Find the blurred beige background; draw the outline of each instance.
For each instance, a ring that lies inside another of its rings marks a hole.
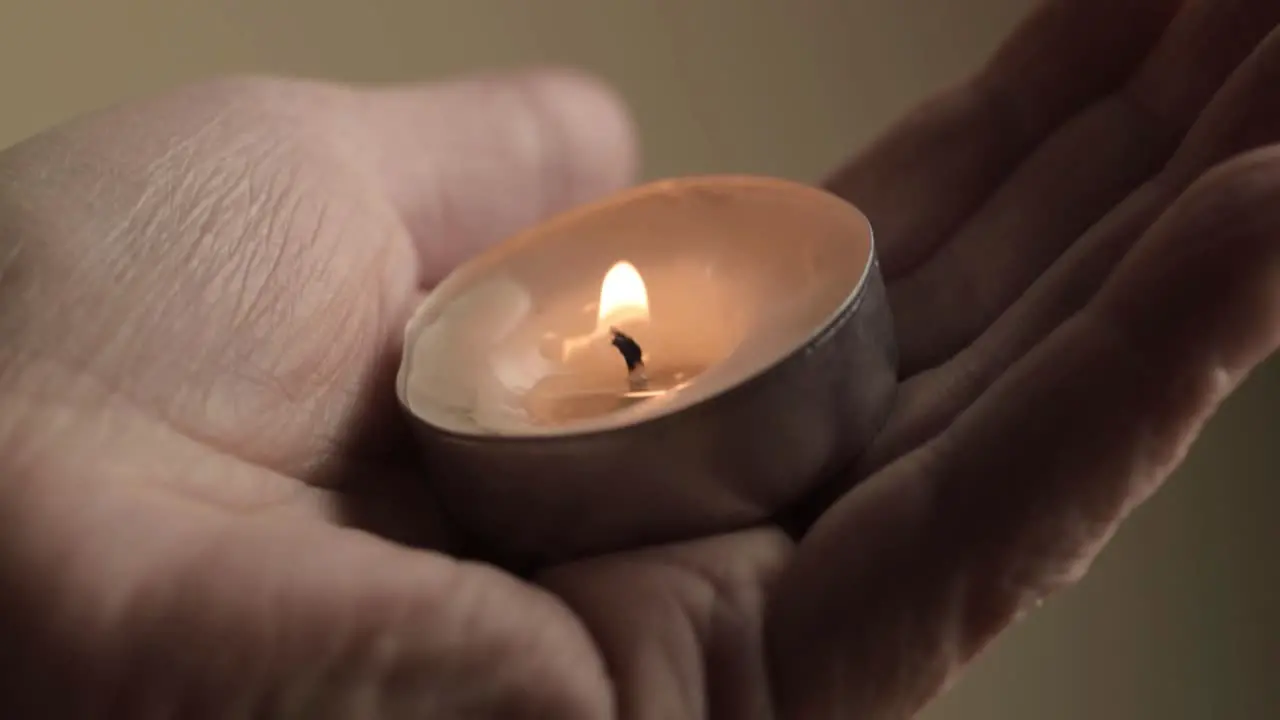
[[[213,73],[244,70],[285,72],[357,80],[405,80],[522,63],[565,62],[586,67],[615,83],[634,106],[645,144],[647,177],[705,171],[761,172],[813,180],[924,94],[972,69],[1030,4],[1031,0],[346,0],[11,0],[0,6],[0,147],[83,110]],[[1274,519],[1280,504],[1280,449],[1274,424],[1280,417],[1280,367],[1276,363],[1250,383],[1216,422],[1171,487],[1137,515],[1081,587],[1052,603],[999,642],[951,693],[926,713],[929,720],[1073,719],[1260,720],[1280,716],[1280,531]]]

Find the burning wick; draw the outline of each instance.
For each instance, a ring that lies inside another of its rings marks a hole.
[[[611,344],[621,353],[628,370],[628,378],[633,390],[641,390],[645,388],[647,381],[643,359],[643,351],[635,340],[616,328],[610,327],[612,338]]]

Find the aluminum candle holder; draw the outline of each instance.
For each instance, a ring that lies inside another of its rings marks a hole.
[[[495,552],[542,561],[748,526],[794,502],[858,455],[882,425],[896,389],[897,355],[891,318],[869,223],[857,208],[822,190],[780,179],[713,175],[652,183],[561,215],[486,252],[455,271],[427,296],[408,324],[396,391],[419,436],[432,483],[446,510],[464,531]]]

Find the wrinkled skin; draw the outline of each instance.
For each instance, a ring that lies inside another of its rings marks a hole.
[[[1050,593],[1077,580],[1125,515],[1159,487],[1218,403],[1280,343],[1280,84],[1280,4],[1264,0],[1059,1],[1040,9],[976,77],[925,104],[835,175],[830,186],[862,207],[876,224],[903,354],[904,385],[887,426],[858,466],[808,501],[811,524],[797,541],[777,527],[710,528],[703,537],[543,568],[525,578],[456,554],[412,461],[388,385],[404,318],[417,297],[463,257],[546,215],[626,185],[635,159],[628,121],[612,96],[584,79],[556,73],[377,91],[272,79],[221,80],[106,111],[36,137],[0,155],[0,714],[5,717],[236,718],[907,718],[945,686],[991,637]]]

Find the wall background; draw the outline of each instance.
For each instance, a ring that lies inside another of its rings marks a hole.
[[[0,5],[0,147],[75,113],[213,73],[252,70],[363,80],[406,80],[527,63],[566,62],[585,67],[613,82],[633,104],[643,136],[647,177],[708,171],[758,172],[814,180],[926,93],[972,70],[1032,2],[1026,0],[539,0],[121,0],[19,0]],[[1280,363],[1272,363],[1226,408],[1171,486],[1133,519],[1082,586],[1060,598],[1000,641],[952,692],[926,714],[927,720],[1133,720],[1261,720],[1280,716],[1280,454]]]

